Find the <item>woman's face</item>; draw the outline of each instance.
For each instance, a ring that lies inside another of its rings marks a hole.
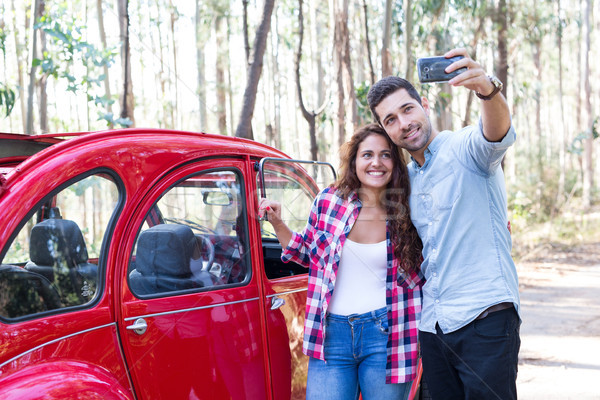
[[[361,188],[378,190],[383,190],[390,181],[392,176],[393,164],[391,150],[386,139],[382,136],[378,134],[371,134],[364,139],[359,145],[355,161],[357,177],[361,183]]]

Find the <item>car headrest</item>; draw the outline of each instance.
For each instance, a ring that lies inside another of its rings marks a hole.
[[[74,221],[61,219],[47,219],[35,225],[32,229],[30,239],[30,258],[35,264],[52,266],[56,263],[60,264],[65,263],[70,268],[82,263],[87,262],[88,258],[87,250],[81,230]]]
[[[190,266],[191,253],[196,240],[191,228],[188,226],[176,224],[160,224],[152,227],[140,233],[137,246],[136,257],[136,269],[143,275],[147,276],[152,275],[161,276],[184,277],[189,277],[191,273]]]

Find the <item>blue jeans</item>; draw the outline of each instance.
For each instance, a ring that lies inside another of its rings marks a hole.
[[[419,336],[423,366],[423,376],[431,396],[435,400],[517,400],[516,386],[518,355],[520,344],[519,330],[520,321],[515,309],[511,308],[491,313],[484,318],[475,320],[457,331],[445,334],[437,327],[437,333],[419,332]]]
[[[358,399],[361,392],[363,400],[396,399],[406,399],[410,389],[410,383],[396,384],[386,384],[386,375],[388,328],[387,312],[385,307],[368,313],[343,316],[328,313],[325,323],[326,329],[324,347],[325,361],[311,357],[309,361],[306,400],[347,400]]]

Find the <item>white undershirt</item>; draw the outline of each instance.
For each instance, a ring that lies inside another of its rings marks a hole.
[[[370,244],[359,243],[346,239],[340,259],[333,294],[329,304],[328,311],[334,314],[343,315],[360,314],[381,308],[386,306],[387,247],[386,241]]]

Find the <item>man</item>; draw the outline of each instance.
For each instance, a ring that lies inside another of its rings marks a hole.
[[[426,382],[433,399],[516,399],[516,379],[520,336],[518,279],[511,253],[512,244],[508,227],[506,196],[501,160],[516,138],[507,103],[501,92],[502,85],[497,78],[488,76],[480,65],[469,57],[465,49],[455,49],[446,53],[444,57],[465,56],[446,68],[447,73],[466,67],[465,71],[448,81],[451,86],[461,86],[474,91],[481,100],[481,121],[475,126],[469,126],[454,132],[448,131],[439,132],[431,126],[429,100],[420,97],[413,85],[399,77],[386,77],[375,84],[368,93],[368,102],[374,116],[395,143],[409,152],[413,161],[408,165],[411,184],[410,208],[412,220],[423,242],[423,257],[422,270],[427,280],[423,290],[423,305],[419,336]]]

